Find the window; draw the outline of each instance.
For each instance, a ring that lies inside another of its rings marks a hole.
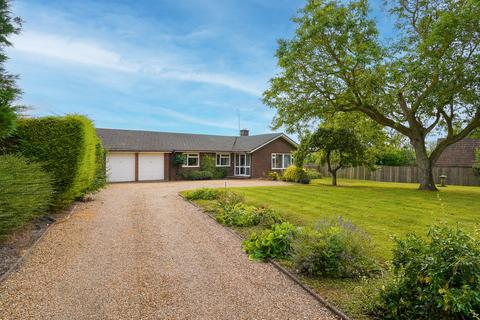
[[[216,166],[219,167],[230,167],[230,154],[228,153],[217,153],[216,156]]]
[[[186,156],[186,165],[185,163],[184,167],[199,167],[199,154],[197,153],[187,153]]]
[[[292,163],[292,159],[291,154],[287,153],[272,153],[272,169],[285,169],[291,165]]]

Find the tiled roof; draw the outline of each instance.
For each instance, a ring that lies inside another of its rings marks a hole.
[[[475,161],[475,150],[480,148],[480,139],[466,138],[458,142],[451,145],[447,147],[436,162],[436,166],[443,166],[466,167],[472,167]]]
[[[238,151],[249,152],[281,136],[285,137],[288,142],[292,141],[282,133],[276,133],[246,136],[227,136],[194,134],[131,130],[115,129],[106,129],[98,128],[97,133],[101,140],[105,149],[115,151],[160,151],[164,152],[179,151]]]

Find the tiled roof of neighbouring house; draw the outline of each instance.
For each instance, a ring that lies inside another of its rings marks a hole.
[[[121,151],[160,151],[164,152],[179,151],[228,151],[249,152],[279,137],[283,137],[295,146],[295,142],[282,133],[276,133],[246,136],[227,136],[163,132],[98,128],[97,133],[102,141],[103,146],[106,150]]]
[[[466,138],[447,147],[436,162],[436,166],[468,167],[472,167],[475,161],[475,150],[480,148],[480,139]]]

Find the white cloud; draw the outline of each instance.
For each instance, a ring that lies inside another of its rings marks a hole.
[[[40,56],[73,64],[96,67],[117,71],[137,74],[181,81],[195,82],[222,86],[247,93],[256,96],[261,95],[261,89],[245,79],[235,76],[212,72],[201,72],[192,67],[188,67],[179,63],[173,63],[169,60],[163,65],[152,65],[145,63],[134,62],[118,52],[104,48],[105,46],[95,41],[38,32],[29,31],[14,37],[12,41],[14,45],[14,49],[30,55]],[[142,59],[136,59],[134,60],[144,61],[143,56]],[[134,51],[129,52],[130,57]]]
[[[111,69],[120,71],[133,72],[139,68],[123,60],[119,54],[102,48],[97,44],[91,41],[79,41],[72,38],[63,37],[49,34],[34,32],[25,32],[12,39],[15,50],[19,50],[28,53],[65,61],[73,63]]]

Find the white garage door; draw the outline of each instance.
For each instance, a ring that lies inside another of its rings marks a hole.
[[[107,182],[120,182],[135,181],[135,153],[109,153],[106,160],[107,172]]]
[[[139,153],[138,163],[139,171],[139,181],[158,180],[164,180],[164,153]]]

